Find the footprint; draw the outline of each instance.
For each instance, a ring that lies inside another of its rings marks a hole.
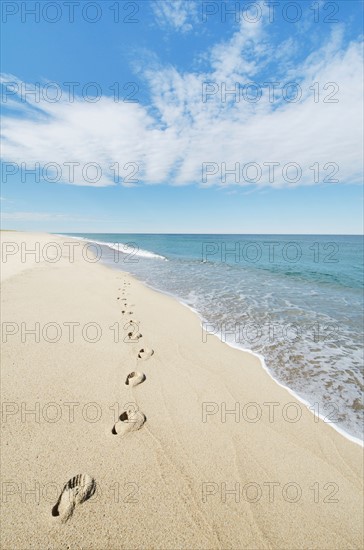
[[[78,475],[70,479],[64,487],[55,506],[52,508],[52,517],[60,517],[61,522],[64,523],[72,516],[75,506],[84,502],[90,498],[95,493],[96,487],[95,479],[87,474],[78,474]]]
[[[130,331],[127,335],[130,341],[135,341],[139,340],[142,336],[143,335],[139,332],[134,332]]]
[[[121,312],[124,316],[125,314],[128,315],[132,315],[133,313],[132,311],[122,310]]]
[[[114,425],[111,431],[112,434],[115,435],[123,436],[130,432],[138,430],[142,427],[146,420],[145,415],[139,411],[135,411],[135,407],[128,407],[128,409],[120,415],[119,419]]]
[[[125,383],[126,385],[130,385],[132,387],[136,386],[140,384],[145,381],[146,377],[144,373],[136,371],[137,372],[131,372],[127,377]]]
[[[138,354],[138,358],[141,359],[145,360],[150,358],[154,353],[154,350],[150,348],[143,348],[139,350]]]

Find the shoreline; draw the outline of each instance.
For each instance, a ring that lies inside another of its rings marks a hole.
[[[85,262],[78,253],[73,264],[65,253],[57,263],[22,264],[12,257],[2,295],[3,320],[29,326],[78,322],[82,328],[92,321],[102,328],[102,338],[92,343],[77,333],[72,343],[63,338],[51,343],[43,338],[38,342],[31,335],[22,342],[19,333],[11,335],[3,346],[2,401],[18,404],[19,412],[10,411],[2,427],[3,481],[9,484],[3,512],[2,546],[16,549],[48,547],[52,550],[68,547],[93,549],[217,549],[294,549],[360,548],[363,534],[361,518],[362,452],[357,446],[321,421],[313,422],[313,415],[261,368],[259,359],[214,337],[202,343],[200,317],[173,297],[152,289],[128,273],[103,264]],[[98,497],[76,506],[73,516],[64,524],[51,515],[61,487],[78,474],[94,478],[99,489]],[[242,404],[277,402],[280,407],[296,401],[302,415],[294,424],[278,413],[273,421],[265,414],[255,422],[241,414]],[[121,413],[126,403],[134,403],[147,420],[135,431],[119,437],[115,405]],[[82,414],[76,406],[73,422],[63,415],[56,423],[45,419],[43,409],[53,403],[53,412],[71,402],[82,404]],[[115,342],[115,322],[124,328],[129,310],[140,332],[137,341],[126,342],[123,331]],[[50,242],[49,234],[16,234],[13,241],[27,241],[30,250],[36,241]],[[84,407],[95,403],[103,413],[97,421],[84,421]],[[129,387],[124,381],[131,371],[145,373],[138,386]],[[57,492],[34,499],[35,484],[42,488],[56,485]],[[30,414],[23,421],[19,411],[24,401]],[[33,418],[37,401],[41,406],[40,422]],[[287,490],[286,486],[300,491],[299,500]],[[124,297],[130,310],[120,307]],[[272,500],[271,484],[277,487]],[[52,236],[51,241],[65,242]]]
[[[325,415],[311,411],[312,404],[307,401],[296,392],[288,386],[279,381],[273,374],[267,365],[265,358],[262,354],[257,353],[253,351],[223,340],[216,334],[215,336],[223,343],[232,348],[250,354],[259,359],[261,368],[267,373],[274,382],[284,389],[297,400],[303,404],[312,415],[321,418],[319,419],[332,428],[346,439],[364,448],[364,441],[354,436],[337,426],[336,422],[325,422]],[[198,316],[201,321],[204,322],[204,320],[201,316],[198,311],[181,301],[176,297],[174,297],[177,301],[188,308]],[[158,289],[154,289],[142,281],[143,284],[154,290],[158,291]],[[202,322],[201,326],[202,329]]]
[[[319,419],[332,428],[346,439],[358,445],[363,448],[364,446],[364,441],[350,434],[343,429],[337,426],[336,423],[325,422],[325,415],[314,412],[309,408],[313,405],[307,401],[292,389],[275,378],[272,372],[267,365],[263,355],[248,349],[221,339],[221,338],[218,334],[214,334],[215,337],[228,346],[239,351],[252,355],[260,361],[260,366],[270,377],[274,382],[284,389],[297,400],[303,404],[312,415],[321,418]],[[139,281],[148,288],[163,295],[166,295],[176,300],[180,304],[186,307],[198,317],[200,321],[200,327],[203,328],[202,322],[207,322],[196,309],[182,301],[179,297],[171,293],[159,289],[138,278],[132,274],[125,272]]]
[[[271,378],[277,384],[284,389],[297,400],[304,405],[311,414],[320,418],[324,423],[328,425],[345,438],[350,441],[364,448],[364,440],[361,439],[351,434],[340,427],[334,422],[325,422],[326,415],[312,411],[310,407],[312,407],[312,403],[302,397],[294,390],[276,378],[268,366],[264,355],[258,353],[233,343],[223,340],[218,334],[214,334],[221,342],[234,349],[250,354],[255,357],[260,361],[261,367]],[[199,311],[183,301],[181,298],[176,295],[160,289],[149,284],[126,270],[126,273],[140,282],[148,288],[163,295],[166,295],[174,299],[180,304],[186,307],[191,311],[199,318],[201,329],[203,328],[203,323],[209,321],[203,318]],[[69,237],[82,242],[94,243],[112,249],[106,242],[98,241],[67,235],[56,234],[62,238]],[[104,265],[120,272],[121,270],[105,262],[100,262]],[[153,253],[154,256],[161,257],[157,254]],[[168,261],[165,257],[163,261]]]

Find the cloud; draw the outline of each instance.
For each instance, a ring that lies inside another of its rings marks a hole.
[[[197,3],[193,0],[154,0],[151,4],[157,22],[162,28],[169,27],[178,32],[187,33],[193,29],[193,25],[197,19]]]
[[[173,185],[197,184],[222,186],[232,184],[280,187],[315,184],[329,178],[327,183],[337,180],[341,183],[361,183],[363,134],[359,122],[362,118],[362,45],[360,41],[344,42],[344,27],[338,27],[319,48],[297,62],[297,44],[285,37],[283,46],[271,43],[264,18],[254,25],[242,20],[229,39],[216,44],[205,55],[208,68],[202,72],[183,72],[176,67],[152,61],[140,73],[150,92],[149,104],[115,102],[109,97],[103,97],[95,104],[78,97],[73,104],[66,101],[34,103],[31,97],[26,101],[14,95],[11,100],[21,106],[22,115],[10,113],[3,117],[3,159],[9,163],[23,163],[31,169],[38,162],[46,179],[79,185],[103,186],[120,184],[128,186],[163,183]],[[254,103],[247,87],[239,102],[229,90],[233,90],[237,82],[243,86],[252,81],[259,83],[281,81],[272,103],[268,87],[261,87],[262,97]],[[301,96],[295,103],[284,99],[281,88],[285,83],[297,82]],[[228,171],[237,168],[240,174],[223,176],[224,166]],[[204,162],[208,164],[211,175],[202,178]],[[297,167],[284,171],[286,163],[296,163]],[[211,92],[207,98],[202,95],[203,87]],[[301,177],[293,182],[299,168],[302,172]],[[173,2],[178,11],[181,3]]]

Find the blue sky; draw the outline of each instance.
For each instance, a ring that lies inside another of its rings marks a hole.
[[[110,232],[361,233],[362,229],[362,27],[362,3],[358,1],[276,1],[273,6],[261,1],[222,2],[181,0],[75,2],[72,23],[69,2],[2,2],[2,111],[3,115],[1,204],[3,228],[63,232]]]

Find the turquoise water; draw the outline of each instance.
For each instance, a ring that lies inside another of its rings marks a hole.
[[[350,435],[362,438],[363,412],[362,400],[363,380],[363,240],[361,236],[233,235],[162,235],[140,234],[72,234],[94,243],[102,261],[124,271],[128,271],[156,289],[171,294],[198,312],[206,327],[231,345],[251,350],[264,356],[266,365],[272,376],[314,406],[317,411]]]

